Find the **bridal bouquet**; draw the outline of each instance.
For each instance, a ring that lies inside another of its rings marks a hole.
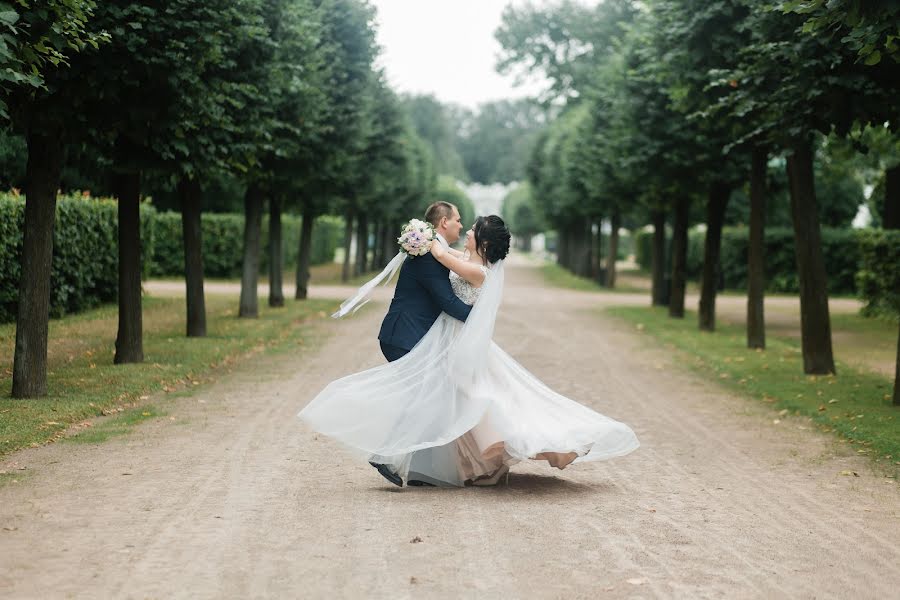
[[[433,227],[430,223],[417,219],[412,219],[402,228],[401,235],[398,239],[401,250],[412,257],[421,256],[426,254],[430,251],[432,244],[436,238],[436,234]]]

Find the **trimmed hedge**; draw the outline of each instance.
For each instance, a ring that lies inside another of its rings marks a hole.
[[[50,291],[50,316],[58,317],[116,300],[118,280],[117,231],[117,206],[114,200],[74,196],[60,196],[57,203]],[[14,194],[0,194],[0,322],[10,322],[16,318],[24,227],[25,198]],[[156,212],[148,204],[141,207],[142,221],[142,268],[145,275],[149,272],[148,258],[152,251],[154,232],[152,215]]]
[[[900,314],[900,231],[892,230],[868,230],[858,237],[861,262],[856,280],[861,298],[866,302],[862,312],[867,316],[887,316],[895,318]]]
[[[116,301],[118,281],[117,228],[117,204],[115,200],[73,195],[60,196],[57,203],[50,296],[50,316],[57,317]],[[180,213],[170,212],[159,213],[150,204],[142,204],[141,211],[142,272],[144,278],[151,276],[182,276],[184,267]],[[0,323],[14,321],[16,317],[24,226],[24,196],[9,193],[0,195]],[[208,214],[202,216],[205,274],[210,277],[240,277],[243,242],[243,215]],[[324,215],[316,220],[312,244],[312,265],[332,261],[343,234],[343,219]],[[301,218],[285,215],[282,222],[285,269],[296,265]],[[261,273],[268,269],[268,219],[263,220]]]
[[[828,277],[829,292],[833,294],[851,294],[857,292],[856,275],[861,266],[860,238],[867,234],[868,230],[855,230],[822,228],[822,245]],[[767,228],[765,240],[765,260],[767,292],[798,293],[799,289],[794,248],[794,234],[791,228]],[[745,289],[747,284],[747,262],[749,239],[749,230],[745,227],[731,227],[723,229],[721,255],[721,280],[727,289]],[[689,279],[697,279],[701,276],[705,232],[694,230],[689,233],[687,269]],[[636,259],[641,268],[650,269],[650,259],[653,231],[639,231],[636,235]]]
[[[240,278],[242,263],[244,215],[208,213],[201,216],[203,247],[204,276],[216,278]],[[156,214],[156,235],[153,258],[151,262],[151,276],[183,276],[184,267],[181,217],[180,213],[169,211]],[[316,219],[313,234],[311,254],[311,264],[322,264],[332,261],[343,232],[343,220],[337,217],[324,216]],[[282,215],[283,264],[285,268],[296,267],[301,223],[301,217]],[[260,272],[266,274],[268,267],[268,217],[262,221]]]

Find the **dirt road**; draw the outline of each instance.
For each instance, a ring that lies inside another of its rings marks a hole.
[[[778,417],[759,403],[726,395],[714,386],[684,374],[628,328],[597,313],[596,304],[622,299],[543,288],[534,268],[511,265],[496,340],[553,388],[633,426],[643,446],[629,457],[556,471],[540,465],[514,466],[508,486],[454,490],[394,488],[368,466],[345,455],[334,443],[302,428],[294,414],[331,379],[381,362],[374,336],[385,305],[376,306],[346,321],[325,324],[334,331],[320,349],[298,356],[260,357],[191,397],[158,402],[169,416],[144,424],[131,434],[97,446],[62,443],[9,457],[31,475],[0,487],[0,596],[7,598],[451,598],[455,597],[514,598],[887,598],[900,587],[900,491],[895,480],[874,473],[869,462],[800,419]]]

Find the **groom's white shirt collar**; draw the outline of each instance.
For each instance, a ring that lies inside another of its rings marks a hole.
[[[437,233],[436,236],[444,248],[449,249],[449,244],[441,234]]]

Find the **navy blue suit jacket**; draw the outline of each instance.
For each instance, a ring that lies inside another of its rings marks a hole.
[[[425,335],[442,311],[462,321],[466,320],[472,308],[460,300],[453,292],[449,279],[449,271],[429,253],[423,256],[407,258],[401,268],[394,294],[389,310],[384,319],[378,338],[383,343],[409,350],[413,348]]]

